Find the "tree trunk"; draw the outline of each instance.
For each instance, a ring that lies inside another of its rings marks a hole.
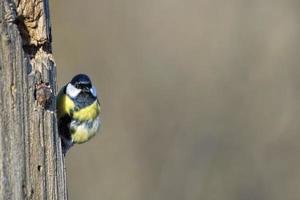
[[[49,15],[49,5],[48,0],[0,0],[0,199],[11,199],[15,200],[22,199],[67,199],[64,164],[61,149],[60,139],[58,135],[57,128],[55,110],[56,78],[56,68],[52,57],[51,46],[51,31]]]

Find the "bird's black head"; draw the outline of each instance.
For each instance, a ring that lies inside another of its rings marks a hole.
[[[80,98],[84,101],[87,97],[91,98],[93,100],[97,98],[96,91],[95,87],[92,84],[90,79],[87,75],[83,74],[79,74],[75,76],[74,77],[66,86],[65,89],[65,93],[69,96],[74,99],[76,98],[78,102],[79,100],[80,102]]]
[[[92,88],[92,84],[90,79],[87,75],[83,74],[77,74],[79,75],[74,76],[70,83],[75,87],[80,90],[88,92]]]

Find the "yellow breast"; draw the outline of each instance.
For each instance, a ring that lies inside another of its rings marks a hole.
[[[73,114],[73,118],[80,121],[84,121],[92,119],[94,119],[99,115],[100,111],[100,106],[97,100],[95,100],[94,103],[93,103],[90,105],[77,111],[74,111]]]
[[[82,143],[87,141],[94,136],[98,132],[101,125],[100,117],[98,115],[95,119],[83,122],[79,125],[73,125],[71,122],[72,135],[71,133],[72,141],[75,143]],[[77,122],[73,123],[76,124],[76,123]]]
[[[63,94],[59,94],[58,97],[59,97],[57,101],[57,110],[58,118],[59,118],[67,114],[73,118],[73,119],[81,121],[87,121],[85,120],[95,119],[99,114],[101,110],[100,106],[97,100],[96,100],[90,105],[83,108],[77,110],[73,101],[67,95]]]
[[[81,127],[78,127],[75,132],[71,135],[72,139],[73,142],[76,143],[82,143],[88,141],[93,135],[92,136],[88,130]]]

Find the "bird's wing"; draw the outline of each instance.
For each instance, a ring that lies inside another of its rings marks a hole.
[[[73,112],[74,107],[74,103],[72,101],[65,93],[65,87],[63,87],[58,94],[56,100],[57,115],[58,127],[59,135],[61,136],[62,142],[62,147],[64,154],[66,153],[68,149],[72,146],[72,142],[70,130],[71,116]]]

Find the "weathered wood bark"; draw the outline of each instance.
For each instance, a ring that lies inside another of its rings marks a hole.
[[[55,64],[52,57],[51,48],[51,30],[50,25],[48,0],[0,0],[0,199],[67,199],[65,178],[64,163],[61,151],[60,140],[57,131],[55,111],[56,75]]]

